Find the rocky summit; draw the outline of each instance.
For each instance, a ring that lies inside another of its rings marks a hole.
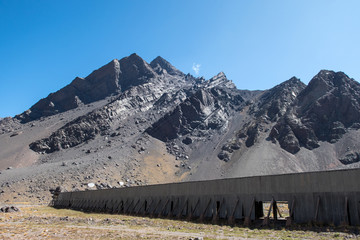
[[[322,70],[306,85],[294,76],[271,89],[254,91],[237,89],[233,82],[222,72],[208,80],[183,73],[159,55],[149,64],[135,53],[119,60],[115,59],[84,78],[77,77],[66,86],[36,103],[28,110],[16,116],[0,119],[0,201],[25,200],[50,201],[50,190],[60,186],[64,191],[87,190],[193,180],[202,180],[223,178],[360,167],[360,84],[341,72]]]

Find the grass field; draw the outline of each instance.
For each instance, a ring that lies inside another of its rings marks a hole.
[[[238,226],[217,225],[183,221],[179,220],[160,219],[152,218],[121,215],[86,213],[64,209],[56,209],[42,205],[33,205],[23,203],[15,205],[20,209],[20,212],[6,213],[0,213],[0,238],[3,239],[197,239],[296,239],[360,239],[359,228],[346,228],[303,226],[295,226],[289,229],[279,225],[264,228],[260,227],[256,228],[249,228]]]

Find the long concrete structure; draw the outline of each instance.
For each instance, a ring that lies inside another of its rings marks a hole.
[[[288,204],[289,212],[288,222],[305,223],[312,222],[326,224],[338,224],[360,225],[360,169],[342,170],[275,175],[188,182],[141,186],[101,190],[70,192],[61,192],[51,204],[56,208],[69,208],[86,211],[103,212],[139,215],[149,215],[155,217],[161,217],[195,219],[212,219],[216,221],[220,219],[225,219],[232,223],[237,220],[245,220],[245,224],[249,224],[252,220],[263,218],[265,225],[272,210],[275,220],[277,216],[277,202],[284,201]],[[271,203],[269,213],[263,213],[263,202]]]

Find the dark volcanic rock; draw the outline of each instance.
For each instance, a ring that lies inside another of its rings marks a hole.
[[[307,86],[295,77],[294,77],[289,80],[282,83],[265,92],[259,99],[257,103],[252,105],[250,109],[250,113],[255,115],[257,117],[264,117],[274,122],[284,115],[287,109],[295,99],[300,92]]]
[[[253,146],[254,144],[257,140],[259,133],[259,125],[260,124],[257,123],[253,124],[248,127],[246,132],[247,138],[245,142],[246,146],[249,147]]]
[[[218,157],[219,159],[224,161],[227,162],[230,160],[229,155],[229,154],[223,151],[221,151],[218,155]]]
[[[279,140],[280,144],[281,147],[287,151],[294,154],[300,150],[300,146],[299,142],[294,133],[289,125],[283,124],[279,124],[277,129],[277,127],[272,128],[271,132],[270,133],[270,138],[275,139],[275,138]]]
[[[345,156],[339,159],[339,161],[345,165],[351,164],[353,163],[360,162],[360,154],[357,152],[352,152],[345,155]]]
[[[183,142],[183,143],[187,145],[191,144],[193,142],[192,138],[188,137],[187,137],[181,141]]]
[[[17,207],[13,206],[5,206],[0,208],[0,212],[7,213],[16,212],[20,211]]]
[[[101,111],[96,111],[87,115],[80,117],[69,123],[55,132],[49,137],[35,142],[30,144],[30,148],[34,151],[39,152],[44,152],[49,153],[63,149],[69,148],[80,144],[88,140],[94,139],[96,135],[106,133],[109,128],[109,116],[104,116],[105,112]]]
[[[299,146],[304,147],[310,150],[319,146],[319,141],[335,142],[342,137],[346,130],[360,122],[360,84],[341,72],[326,71],[324,70],[314,77],[306,88],[301,92],[285,115],[277,123],[273,128],[270,134],[270,138],[278,140],[282,148],[292,153],[295,153],[300,150]]]

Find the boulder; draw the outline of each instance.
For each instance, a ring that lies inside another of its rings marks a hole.
[[[340,162],[345,165],[354,164],[352,163],[360,162],[360,153],[356,152],[351,152],[349,153],[348,153],[343,157],[339,159]]]
[[[192,138],[188,137],[187,137],[183,139],[182,142],[187,145],[191,144],[193,142]]]

